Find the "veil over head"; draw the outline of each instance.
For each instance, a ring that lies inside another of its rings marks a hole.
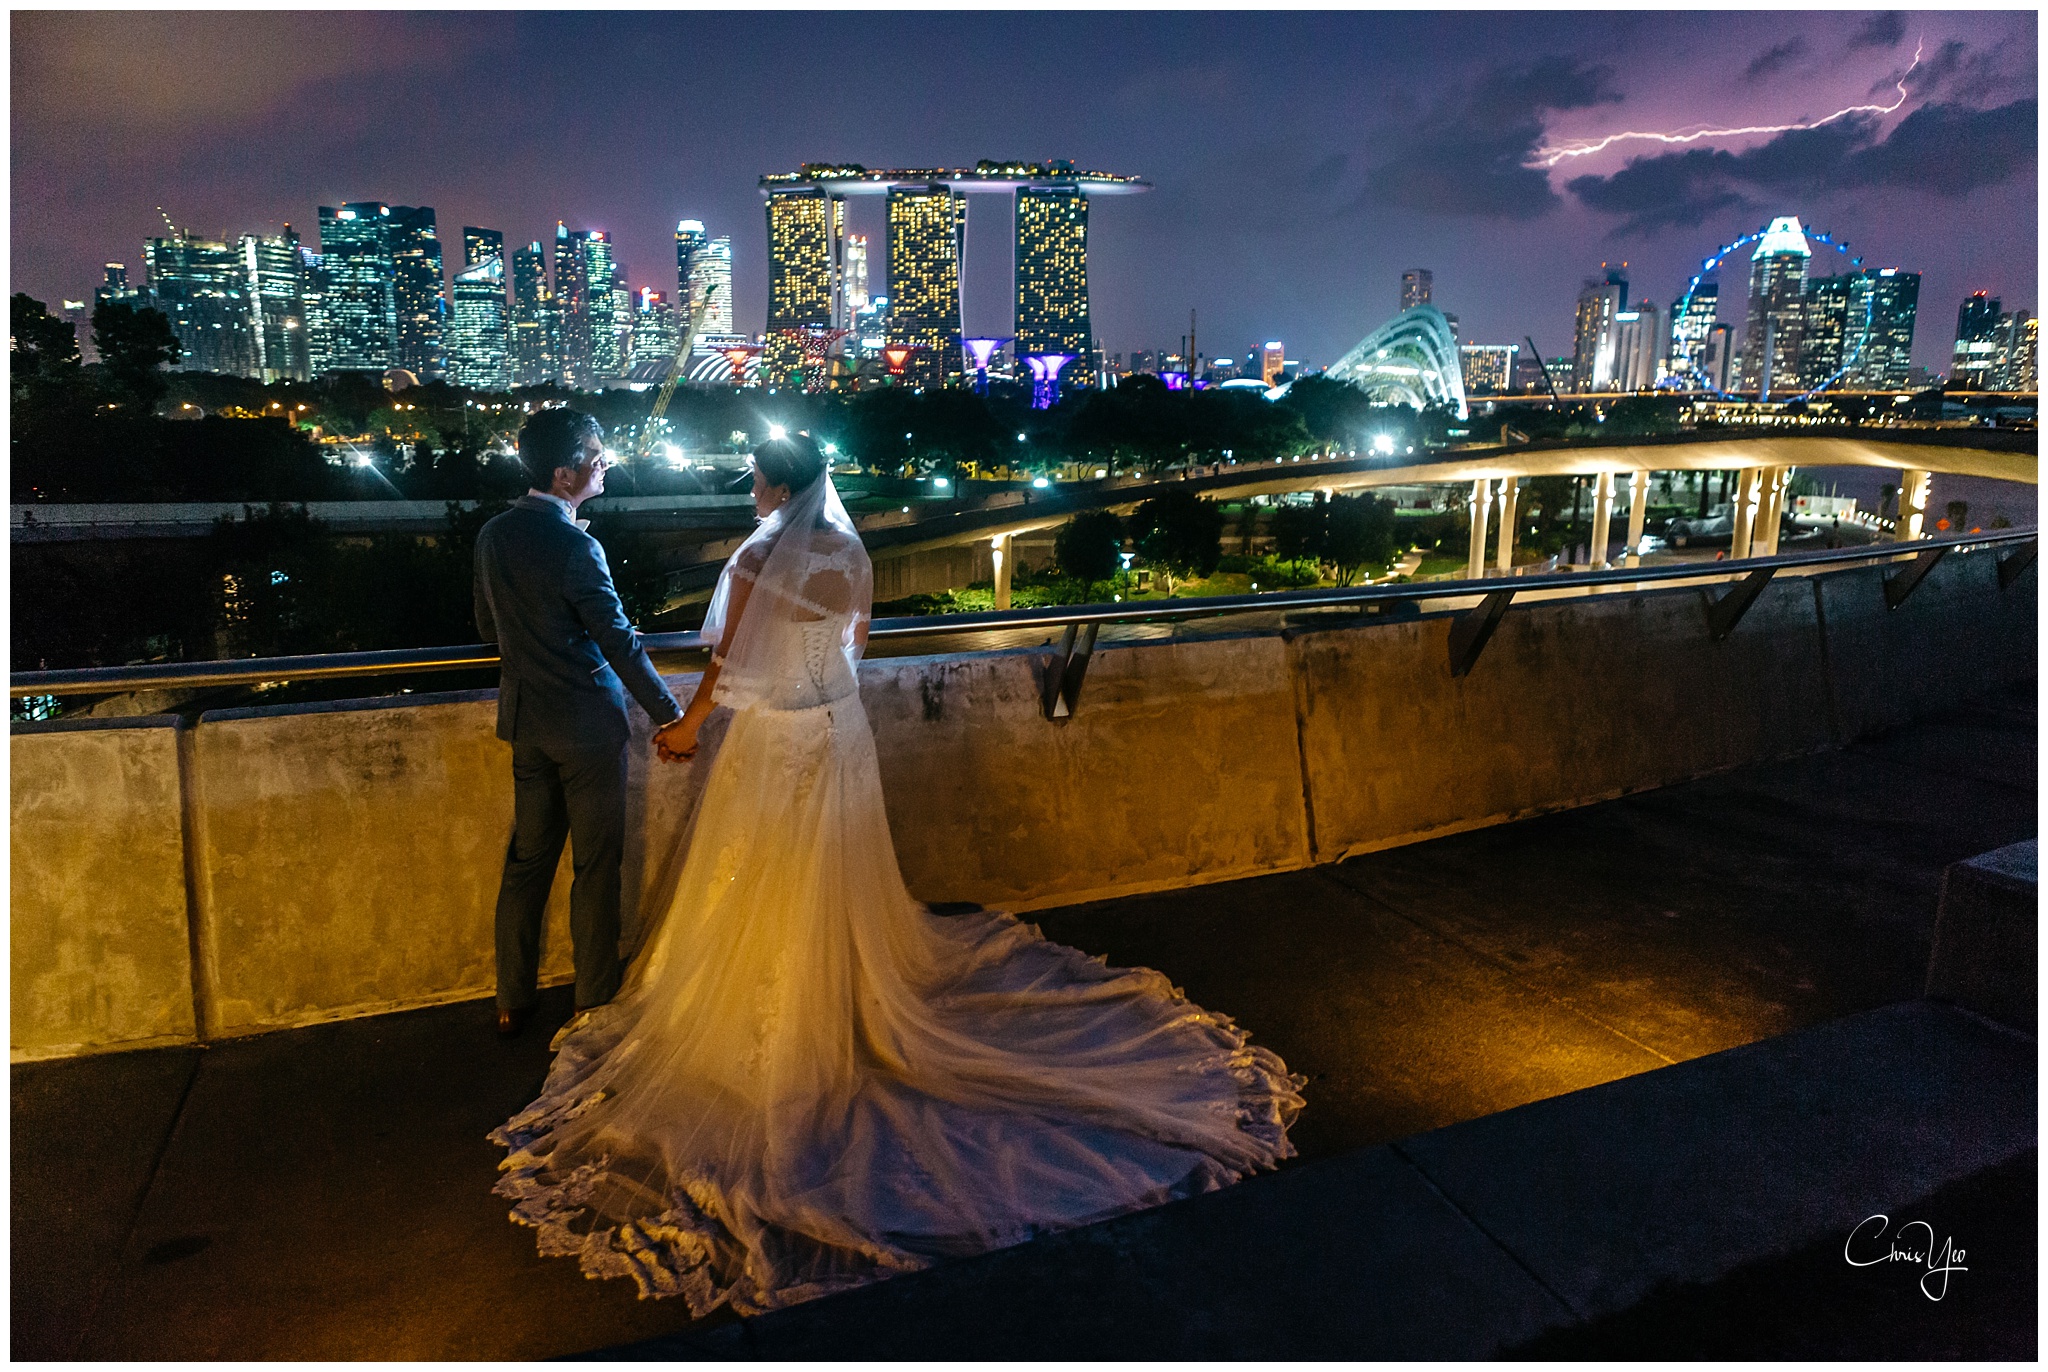
[[[702,639],[715,647],[733,629],[713,698],[719,703],[741,708],[772,696],[775,685],[805,671],[806,634],[802,626],[827,619],[841,620],[840,648],[856,666],[862,650],[857,630],[871,618],[872,572],[869,557],[832,481],[828,465],[761,523],[724,566],[701,631]],[[731,621],[735,591],[743,582],[749,590],[736,626]]]

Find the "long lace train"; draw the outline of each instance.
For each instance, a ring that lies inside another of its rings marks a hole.
[[[1111,968],[1000,912],[936,918],[906,892],[893,856],[870,730],[855,693],[811,708],[738,710],[712,762],[667,907],[632,966],[622,995],[564,1041],[539,1099],[490,1136],[509,1151],[496,1190],[516,1202],[512,1218],[537,1229],[542,1254],[576,1256],[590,1277],[631,1277],[643,1297],[681,1295],[699,1316],[725,1302],[746,1315],[1228,1184],[1294,1153],[1285,1133],[1303,1102],[1283,1062],[1224,1018],[1193,1005],[1156,970]]]

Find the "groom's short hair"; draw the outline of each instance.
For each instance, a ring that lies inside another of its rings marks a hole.
[[[557,467],[579,467],[581,460],[581,448],[585,437],[603,438],[602,425],[590,414],[564,407],[553,407],[539,411],[526,420],[519,433],[517,443],[520,464],[532,487],[543,492],[551,489]]]

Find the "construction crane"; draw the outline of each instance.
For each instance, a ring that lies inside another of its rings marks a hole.
[[[656,425],[662,420],[675,389],[687,365],[687,360],[718,285],[708,286],[702,299],[692,307],[664,382],[642,428],[641,457],[647,456]]]
[[[1544,381],[1545,386],[1554,402],[1561,403],[1560,398],[1552,382],[1547,368],[1531,337],[1525,335],[1525,340],[1529,345],[1532,354],[1538,365]]]

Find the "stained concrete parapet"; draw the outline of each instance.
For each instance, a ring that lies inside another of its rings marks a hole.
[[[862,665],[862,696],[875,730],[896,853],[915,895],[1022,911],[1290,869],[1659,786],[1747,763],[1833,747],[2034,674],[2034,570],[2002,588],[1991,554],[1950,554],[1897,610],[1887,610],[1880,568],[1778,579],[1724,640],[1709,633],[1707,591],[1675,589],[1542,600],[1511,608],[1467,676],[1449,676],[1448,613],[1324,628],[1106,645],[1093,657],[1075,715],[1055,724],[1040,712],[1046,650],[887,659]],[[509,748],[494,737],[493,691],[207,713],[189,730],[150,720],[111,730],[17,731],[14,789],[16,1056],[240,1034],[486,995],[493,989],[492,909],[511,816]],[[637,942],[641,911],[663,902],[717,728],[693,768],[656,763],[635,710],[623,911],[627,947]],[[566,858],[549,905],[543,978],[567,980]]]
[[[193,1042],[197,1032],[189,937],[179,720],[169,715],[109,721],[87,720],[16,726],[11,741],[10,907],[11,1049],[14,1060]]]
[[[2029,1034],[2038,1032],[2038,841],[2030,839],[1950,866],[1944,875],[1926,993],[1931,998],[1953,1002]]]

